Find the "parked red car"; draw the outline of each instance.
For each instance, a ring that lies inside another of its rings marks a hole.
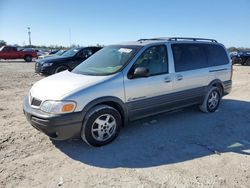
[[[37,54],[35,50],[26,51],[22,50],[18,51],[16,47],[12,46],[4,46],[0,48],[0,59],[23,59],[27,62],[31,62],[32,60],[32,58],[37,58]]]

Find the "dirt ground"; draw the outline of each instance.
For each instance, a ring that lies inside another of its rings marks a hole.
[[[26,120],[22,110],[22,101],[32,84],[43,78],[34,73],[34,63],[16,62],[0,62],[0,187],[110,187],[214,187],[250,187],[250,66],[234,66],[233,87],[232,93],[224,98],[218,111],[211,114],[201,113],[197,107],[188,108],[171,114],[164,114],[135,122],[122,129],[120,135],[113,143],[101,148],[94,148],[87,145],[82,140],[60,141],[51,141],[48,137],[34,129]]]

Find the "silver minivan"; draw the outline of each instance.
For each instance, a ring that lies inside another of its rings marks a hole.
[[[83,62],[70,72],[66,71],[44,78],[33,85],[27,97],[24,98],[23,108],[27,119],[33,127],[43,132],[53,139],[62,140],[73,138],[81,138],[87,143],[94,146],[101,146],[109,143],[117,137],[121,127],[134,120],[161,113],[174,110],[192,105],[198,105],[203,112],[212,112],[216,111],[220,103],[222,97],[231,91],[232,83],[232,67],[230,59],[224,46],[213,39],[189,38],[178,38],[163,38],[141,39],[137,41],[114,45],[107,46]]]

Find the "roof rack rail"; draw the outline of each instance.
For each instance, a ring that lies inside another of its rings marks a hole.
[[[208,41],[217,43],[217,40],[213,39],[199,38],[192,38],[178,37],[172,37],[167,39],[169,40],[167,41],[172,41],[185,40],[200,41]]]
[[[141,41],[154,40],[163,40],[159,38],[151,38],[147,39],[142,39],[136,40],[140,42]]]
[[[160,40],[175,41],[181,41],[185,40],[198,41],[208,41],[217,43],[217,40],[213,39],[200,38],[196,38],[180,37],[168,37],[170,38],[164,37],[160,37],[158,38],[141,39],[137,40],[140,42],[150,40]]]

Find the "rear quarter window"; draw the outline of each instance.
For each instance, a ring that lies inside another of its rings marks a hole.
[[[204,46],[207,56],[207,58],[209,66],[215,66],[224,65],[229,63],[229,60],[226,52],[222,46],[218,45],[206,45]]]

